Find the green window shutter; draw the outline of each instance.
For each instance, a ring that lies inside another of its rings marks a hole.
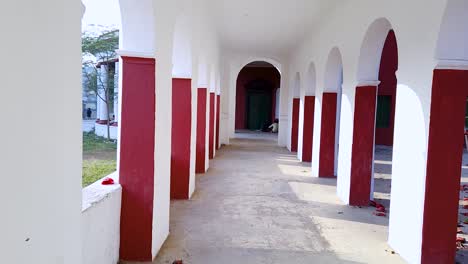
[[[379,95],[377,101],[377,106],[376,127],[379,128],[389,128],[390,126],[391,113],[392,103],[392,97],[387,95]]]

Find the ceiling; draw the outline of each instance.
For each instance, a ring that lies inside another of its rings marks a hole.
[[[337,0],[210,0],[214,17],[221,40],[223,46],[234,51],[249,52],[279,56],[288,54],[304,37],[305,33],[310,31],[320,20],[333,7]]]

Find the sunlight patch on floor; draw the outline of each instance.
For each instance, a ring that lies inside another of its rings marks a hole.
[[[330,245],[330,249],[338,255],[342,259],[359,263],[387,263],[391,264],[404,263],[398,255],[391,253],[392,249],[388,245],[386,240],[388,233],[386,226],[367,223],[365,219],[354,218],[353,220],[347,220],[316,216],[310,216],[315,224],[319,225],[323,237],[327,240]]]
[[[295,176],[308,177],[312,177],[311,174],[311,169],[308,168],[295,165],[291,165],[279,164],[277,165],[280,170],[282,174],[286,175]]]
[[[317,184],[297,182],[289,182],[288,184],[298,199],[303,201],[324,203],[338,205],[342,205],[342,204],[336,194],[336,186],[329,186]]]

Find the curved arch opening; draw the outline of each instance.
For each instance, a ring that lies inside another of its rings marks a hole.
[[[355,205],[368,205],[369,200],[373,201],[379,206],[389,209],[390,203],[393,147],[394,124],[397,82],[396,73],[398,66],[398,52],[397,39],[389,21],[382,17],[370,25],[362,44],[359,62],[358,77],[359,84],[356,90],[355,101],[352,158],[350,204]],[[385,208],[386,213],[389,213]]]
[[[375,82],[378,81],[379,76],[381,56],[388,33],[388,32],[392,30],[392,26],[390,22],[385,18],[379,18],[372,23],[366,33],[360,50],[358,71],[357,74],[357,79],[359,83],[359,86],[363,86],[369,84],[375,85]]]
[[[264,61],[253,61],[242,68],[237,77],[236,88],[236,104],[235,125],[236,133],[250,131],[270,131],[269,126],[279,120],[279,91],[281,83],[281,75],[277,68],[271,63]],[[278,132],[276,127],[273,132]]]

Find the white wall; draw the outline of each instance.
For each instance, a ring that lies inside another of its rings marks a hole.
[[[82,235],[81,242],[81,247],[83,258],[83,264],[116,264],[119,260],[120,230],[120,217],[121,207],[122,189],[120,185],[103,186],[99,181],[83,189],[83,202],[81,220],[81,231]]]
[[[349,191],[355,86],[372,80],[358,78],[359,57],[364,36],[372,22],[382,17],[388,18],[395,31],[399,48],[398,90],[397,94],[393,170],[391,215],[390,224],[390,243],[409,263],[419,263],[421,248],[421,237],[422,204],[424,200],[425,172],[432,72],[436,64],[434,57],[440,25],[446,1],[424,1],[420,0],[411,2],[400,0],[388,2],[365,0],[356,3],[347,2],[339,4],[336,9],[325,15],[320,27],[310,34],[309,38],[301,43],[298,51],[294,53],[290,67],[292,71],[306,72],[310,62],[314,62],[317,70],[317,85],[313,161],[313,174],[318,172],[318,149],[320,137],[320,122],[321,94],[325,87],[324,77],[328,53],[332,47],[338,47],[342,53],[343,59],[344,76],[341,121],[338,173],[338,196],[347,203],[349,199]],[[417,12],[418,20],[413,18]],[[415,32],[424,32],[424,34],[415,34]]]
[[[98,136],[107,138],[108,131],[107,129],[107,125],[103,124],[97,124],[96,122],[94,129],[95,134]],[[118,132],[118,127],[114,126],[110,126],[109,129],[110,138],[116,141]]]
[[[81,123],[82,116],[81,103],[81,49],[80,44],[82,7],[80,1],[64,0],[37,1],[27,0],[24,1],[3,1],[0,10],[0,22],[2,61],[0,65],[1,84],[0,108],[3,124],[8,124],[8,128],[4,127],[0,131],[0,176],[2,183],[0,194],[2,201],[2,216],[0,228],[1,263],[54,263],[82,264],[80,231],[81,201]]]

